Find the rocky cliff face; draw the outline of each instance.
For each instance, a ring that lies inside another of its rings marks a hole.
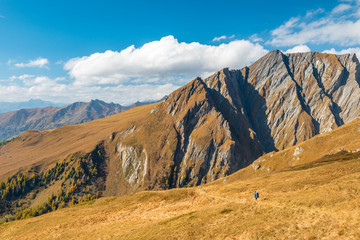
[[[245,74],[245,83],[248,89],[244,93],[244,97],[247,101],[248,114],[252,125],[258,134],[263,145],[267,151],[284,148],[306,140],[317,134],[330,131],[356,118],[360,112],[359,104],[360,98],[360,66],[355,54],[351,54],[338,56],[330,54],[313,53],[301,53],[284,55],[279,51],[274,51],[265,56],[248,68],[242,70]]]
[[[109,170],[108,186],[117,186],[108,188],[108,195],[123,193],[125,187],[115,184],[125,180],[131,189],[137,188],[156,189],[178,187],[203,183],[215,180],[249,164],[251,159],[254,159],[263,153],[262,148],[256,139],[256,135],[251,133],[248,126],[241,126],[236,119],[236,114],[229,120],[224,115],[217,102],[203,80],[198,78],[171,94],[165,101],[159,104],[151,110],[145,122],[135,123],[132,128],[116,134],[108,138],[109,149],[113,149]],[[235,127],[240,127],[245,132],[233,133]]]
[[[310,53],[284,54],[279,51],[273,51],[250,66],[239,70],[224,69],[203,80],[198,78],[173,93],[163,102],[152,109],[146,124],[135,124],[132,132],[125,137],[120,132],[118,138],[112,139],[117,145],[117,154],[113,157],[120,163],[123,175],[115,177],[117,182],[125,179],[129,188],[134,189],[144,187],[148,189],[179,187],[186,185],[194,185],[212,181],[223,176],[230,174],[248,165],[264,153],[286,148],[308,139],[318,134],[330,131],[356,118],[360,113],[360,66],[355,54],[339,56],[314,52]],[[122,192],[118,189],[111,194]]]

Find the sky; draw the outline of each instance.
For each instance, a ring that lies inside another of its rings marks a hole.
[[[238,69],[249,65],[270,51],[279,49],[285,53],[316,51],[338,54],[355,53],[360,57],[360,0],[335,0],[253,1],[227,0],[165,1],[67,0],[0,0],[0,102],[16,102],[38,99],[60,103],[68,103],[96,99],[128,105],[134,102],[160,99],[198,76],[204,78],[223,68]]]

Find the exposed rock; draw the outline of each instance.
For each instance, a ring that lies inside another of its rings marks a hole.
[[[149,163],[148,172],[141,181],[142,187],[153,189],[178,187],[209,182],[232,173],[250,164],[264,153],[283,149],[308,139],[320,133],[330,131],[356,118],[360,112],[359,63],[355,55],[351,54],[338,56],[329,54],[309,53],[284,54],[279,51],[273,51],[250,66],[239,70],[224,69],[203,80],[198,78],[169,95],[165,100],[150,111],[147,125],[139,131],[121,141],[127,152],[119,158],[127,163],[126,169],[140,169],[142,165],[125,159],[131,156],[135,159],[140,159],[140,152],[146,150]],[[264,158],[253,163],[254,171],[261,169],[271,171],[263,165]],[[293,153],[295,157],[303,152],[303,148],[297,148]],[[141,176],[134,170],[133,174]],[[130,186],[137,185],[129,182]]]
[[[296,147],[295,151],[294,149],[294,154],[292,155],[296,156],[300,155],[304,150],[302,147]]]
[[[264,166],[260,165],[267,160],[264,159],[259,159],[255,161],[252,163],[252,166],[255,172],[260,169],[264,169]]]

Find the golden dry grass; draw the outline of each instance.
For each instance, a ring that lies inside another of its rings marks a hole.
[[[335,158],[321,164],[309,164],[297,169],[282,171],[263,176],[243,177],[247,174],[245,169],[234,175],[200,187],[165,191],[144,192],[120,197],[103,198],[81,206],[64,209],[35,218],[8,223],[0,226],[0,238],[5,239],[360,239],[360,203],[358,199],[360,194],[360,162],[358,158],[339,161]],[[257,203],[252,197],[255,190],[259,191],[260,198]]]
[[[26,169],[32,165],[36,165],[46,169],[52,164],[66,158],[67,156],[76,152],[90,152],[100,141],[105,139],[110,136],[113,132],[120,131],[131,127],[136,122],[140,122],[146,118],[150,111],[156,104],[152,104],[134,108],[124,112],[105,118],[78,125],[68,125],[56,129],[44,131],[29,131],[21,135],[19,139],[4,146],[0,147],[0,175],[2,180],[13,174],[20,169]]]
[[[311,162],[324,156],[327,154],[332,154],[336,153],[341,149],[348,151],[355,151],[360,149],[360,119],[355,119],[355,120],[332,131],[314,137],[295,146],[287,148],[282,151],[269,153],[261,157],[254,162],[260,166],[260,167],[256,174],[265,174],[291,167],[297,166]],[[249,174],[253,174],[253,168],[248,168]],[[299,152],[296,154],[296,150]]]
[[[83,205],[64,209],[30,219],[8,223],[0,225],[0,239],[360,239],[360,166],[359,153],[338,152],[339,148],[352,151],[360,147],[360,120],[358,119],[351,123],[325,134],[316,137],[280,152],[268,154],[262,157],[265,161],[259,163],[261,167],[255,172],[252,165],[230,176],[200,187],[162,191],[144,192],[118,197],[103,198]],[[58,156],[60,153],[50,151],[57,144],[69,144],[74,141],[74,149],[85,151],[94,147],[98,140],[109,136],[115,128],[120,131],[131,127],[134,119],[142,120],[153,106],[145,106],[108,118],[76,126],[71,126],[45,132],[42,137],[30,132],[29,142],[15,142],[5,146],[2,150],[14,147],[25,147],[40,138],[49,138],[45,145],[36,145],[35,152],[41,154],[42,149],[46,149],[46,156]],[[64,138],[67,129],[76,127],[81,130],[73,131],[69,139]],[[256,189],[260,194],[259,202],[255,202],[252,196]],[[294,155],[296,148],[302,148],[300,154]],[[92,136],[86,140],[81,140],[86,135]],[[324,158],[325,154],[335,154]]]

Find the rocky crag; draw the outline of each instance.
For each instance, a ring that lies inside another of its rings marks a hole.
[[[118,171],[123,172],[117,181],[123,179],[133,188],[140,186],[167,188],[205,183],[232,173],[248,165],[262,154],[283,149],[308,139],[318,134],[330,131],[357,118],[360,113],[360,66],[355,54],[351,54],[338,56],[313,52],[309,53],[285,54],[274,50],[250,66],[239,70],[224,69],[203,80],[198,78],[171,94],[164,102],[152,109],[148,118],[148,124],[134,126],[114,139],[117,145],[114,157],[120,164]]]

